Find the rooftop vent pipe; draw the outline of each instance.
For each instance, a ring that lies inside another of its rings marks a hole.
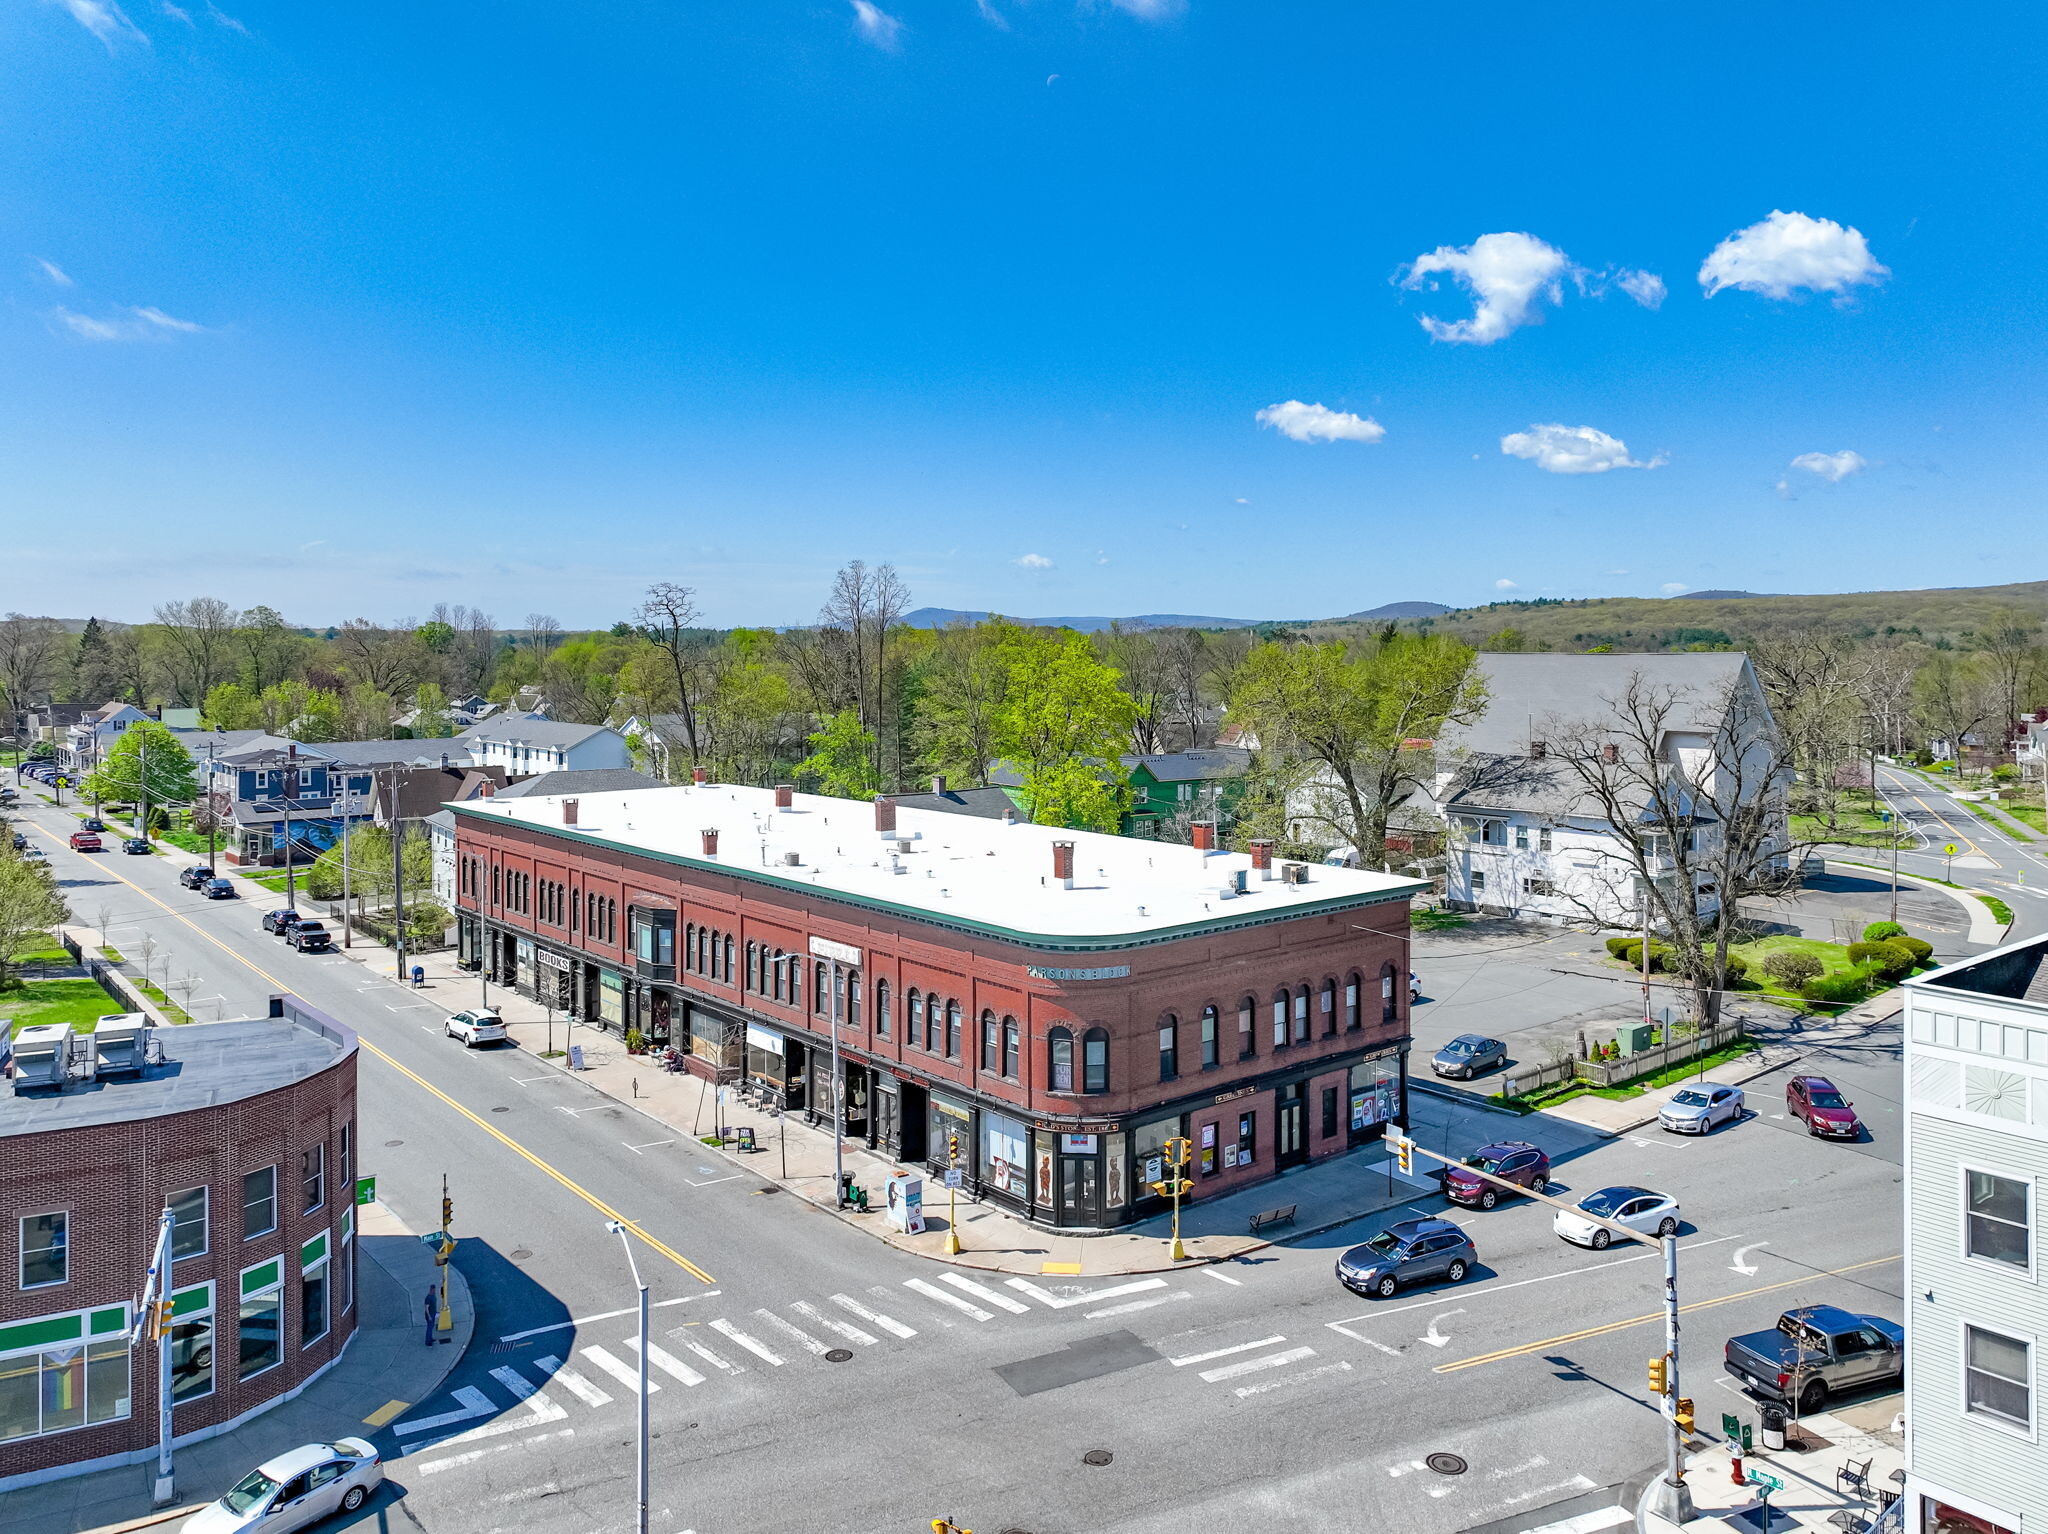
[[[578,824],[579,810],[579,801],[574,798],[566,798],[561,803],[561,824],[573,826]]]
[[[1253,869],[1258,871],[1262,882],[1269,882],[1273,876],[1273,856],[1276,844],[1273,839],[1259,838],[1250,841],[1249,846]]]

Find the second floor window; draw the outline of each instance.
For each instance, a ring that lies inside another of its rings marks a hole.
[[[1159,1078],[1162,1082],[1174,1080],[1178,1075],[1177,1020],[1172,1014],[1168,1014],[1158,1029]]]
[[[1058,1093],[1071,1093],[1074,1089],[1074,1044],[1072,1032],[1064,1027],[1053,1027],[1047,1034],[1049,1090]]]
[[[20,1287],[26,1289],[63,1284],[68,1280],[68,1215],[61,1211],[23,1217],[19,1223]]]
[[[248,1241],[277,1230],[277,1167],[271,1166],[246,1173],[243,1178],[243,1239]]]
[[[1083,1092],[1090,1094],[1106,1093],[1109,1089],[1108,1035],[1104,1029],[1098,1027],[1089,1029],[1083,1039]]]
[[[306,1147],[302,1152],[302,1212],[313,1212],[324,1204],[325,1142]]]
[[[1204,1008],[1201,1018],[1201,1062],[1204,1069],[1216,1066],[1219,1062],[1219,1012],[1213,1004]]]
[[[1973,1170],[1966,1172],[1966,1250],[1969,1256],[1996,1262],[2024,1271],[2031,1267],[2029,1185],[2025,1182]]]

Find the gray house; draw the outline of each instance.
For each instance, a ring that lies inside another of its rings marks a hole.
[[[1905,1529],[2001,1534],[2048,1529],[2048,1447],[2041,1442],[2041,1350],[2048,1345],[2048,1303],[2037,1235],[2048,1171],[2048,939],[2034,936],[1906,981],[1905,1314],[1907,1341],[1907,1471]]]

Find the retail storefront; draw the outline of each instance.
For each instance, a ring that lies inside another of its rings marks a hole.
[[[1395,1048],[1353,1066],[1349,1075],[1349,1103],[1348,1128],[1350,1144],[1359,1144],[1384,1134],[1386,1125],[1402,1118],[1405,1087],[1405,1050]]]

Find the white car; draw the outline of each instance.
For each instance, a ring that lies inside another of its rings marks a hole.
[[[1720,1123],[1740,1121],[1744,1115],[1744,1095],[1739,1087],[1705,1084],[1686,1087],[1669,1100],[1659,1112],[1658,1121],[1661,1128],[1669,1132],[1705,1135]]]
[[[368,1441],[343,1437],[331,1443],[311,1444],[282,1454],[250,1472],[221,1498],[183,1521],[180,1534],[236,1534],[260,1528],[263,1534],[289,1534],[334,1513],[353,1513],[360,1509],[384,1479],[379,1454]]]
[[[473,1048],[482,1043],[503,1042],[510,1037],[500,1015],[490,1010],[460,1011],[448,1017],[444,1026],[444,1036],[462,1039],[466,1047]]]
[[[1573,1210],[1558,1210],[1553,1223],[1554,1232],[1570,1242],[1604,1251],[1616,1237],[1610,1228],[1583,1217],[1581,1213],[1621,1224],[1645,1237],[1660,1237],[1677,1232],[1680,1222],[1679,1202],[1667,1195],[1633,1185],[1604,1188],[1581,1199]]]

